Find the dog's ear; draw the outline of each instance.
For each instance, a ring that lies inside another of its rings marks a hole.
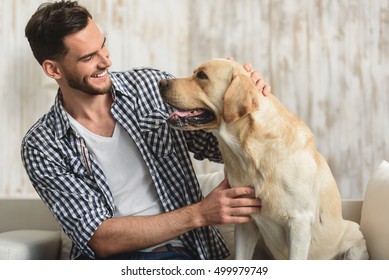
[[[259,92],[253,83],[250,77],[242,74],[236,74],[232,79],[231,83],[226,92],[224,97],[223,106],[223,110],[222,114],[223,120],[227,123],[231,123],[248,114],[252,112],[258,108],[258,96]]]

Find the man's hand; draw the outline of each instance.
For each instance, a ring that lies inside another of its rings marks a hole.
[[[262,75],[261,75],[254,69],[253,68],[252,64],[248,63],[247,63],[242,67],[246,68],[244,69],[251,74],[251,78],[253,82],[259,91],[265,96],[269,95],[271,92],[271,87],[264,79]]]
[[[252,221],[251,214],[259,213],[261,209],[261,203],[260,199],[252,197],[254,194],[254,189],[250,187],[242,187],[230,188],[226,178],[219,185],[200,202],[198,204],[198,214],[200,214],[201,224],[206,225],[236,224],[244,223]]]
[[[248,73],[249,71],[252,80],[255,85],[260,92],[265,96],[269,95],[271,92],[271,86],[264,80],[263,76],[258,73],[253,67],[251,63],[247,63],[243,65],[243,66]],[[227,59],[234,61],[235,61],[234,57],[228,57]]]

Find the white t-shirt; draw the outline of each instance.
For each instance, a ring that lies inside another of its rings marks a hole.
[[[74,129],[84,138],[89,152],[93,153],[99,165],[102,169],[106,177],[108,184],[113,196],[116,209],[115,210],[114,217],[131,216],[145,216],[161,214],[165,211],[162,206],[147,167],[140,153],[133,140],[124,129],[122,126],[116,123],[112,137],[106,137],[95,134],[84,127],[68,114],[69,120]],[[181,240],[173,240],[165,243],[169,243],[175,246],[182,246]],[[156,247],[164,245],[161,244],[142,251],[150,251]]]

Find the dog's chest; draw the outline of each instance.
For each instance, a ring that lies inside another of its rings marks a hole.
[[[256,196],[262,199],[266,199],[277,195],[277,187],[271,185],[269,181],[268,174],[265,169],[258,168],[258,162],[255,162],[252,158],[248,157],[243,153],[237,154],[233,154],[228,151],[228,156],[224,156],[225,154],[222,149],[223,158],[224,162],[224,170],[227,178],[231,187],[250,186],[255,188]]]
[[[249,164],[241,158],[232,158],[225,162],[225,173],[231,187],[252,186],[255,190],[255,197],[261,198],[262,204],[262,208],[261,212],[258,216],[265,218],[279,226],[283,227],[290,216],[293,215],[290,211],[291,207],[290,203],[291,199],[285,191],[282,182],[274,178],[269,178],[269,174],[257,168],[254,164]]]
[[[263,203],[263,210],[261,215],[272,217],[282,223],[284,218],[288,215],[287,211],[286,194],[282,180],[283,176],[282,174],[283,170],[279,170],[277,162],[274,153],[274,149],[271,144],[263,143],[257,139],[247,138],[244,142],[241,136],[226,126],[222,126],[216,135],[218,139],[224,162],[224,171],[231,187],[248,186],[254,187],[255,191],[255,195],[261,199]],[[277,153],[277,158],[281,157]]]
[[[255,162],[253,162],[251,158],[243,146],[239,138],[235,134],[230,132],[227,128],[222,126],[216,136],[217,136],[219,143],[224,163],[225,168],[225,172],[227,175],[231,186],[253,185],[254,182],[251,180],[258,178],[258,173]]]

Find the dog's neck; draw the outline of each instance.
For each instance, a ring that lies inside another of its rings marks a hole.
[[[247,144],[252,138],[250,131],[253,131],[251,126],[256,124],[252,121],[247,121],[248,125],[243,127],[222,122],[218,130],[213,132],[216,137],[217,137],[224,162],[224,170],[231,186],[252,185],[253,182],[248,182],[247,179],[258,176],[246,176],[241,174],[246,174],[253,172],[257,173],[255,161],[252,157],[250,151],[249,151],[251,147]],[[243,118],[252,118],[252,116],[248,115]],[[253,164],[248,164],[248,162],[253,162]],[[250,171],[248,166],[252,169]]]
[[[299,120],[287,112],[285,107],[272,97],[266,97],[260,103],[259,109],[245,116],[233,123],[228,124],[222,121],[217,131],[212,132],[218,139],[220,148],[225,166],[225,172],[231,186],[254,185],[260,185],[262,180],[266,180],[268,168],[278,164],[271,161],[275,158],[281,159],[286,150],[290,151],[304,145],[312,136],[309,131],[297,130],[295,123]],[[289,143],[286,135],[297,134],[299,134],[300,141],[295,148],[296,143]],[[248,182],[249,178],[255,178],[256,182]],[[280,111],[285,111],[281,115]],[[273,156],[277,153],[277,157]]]

